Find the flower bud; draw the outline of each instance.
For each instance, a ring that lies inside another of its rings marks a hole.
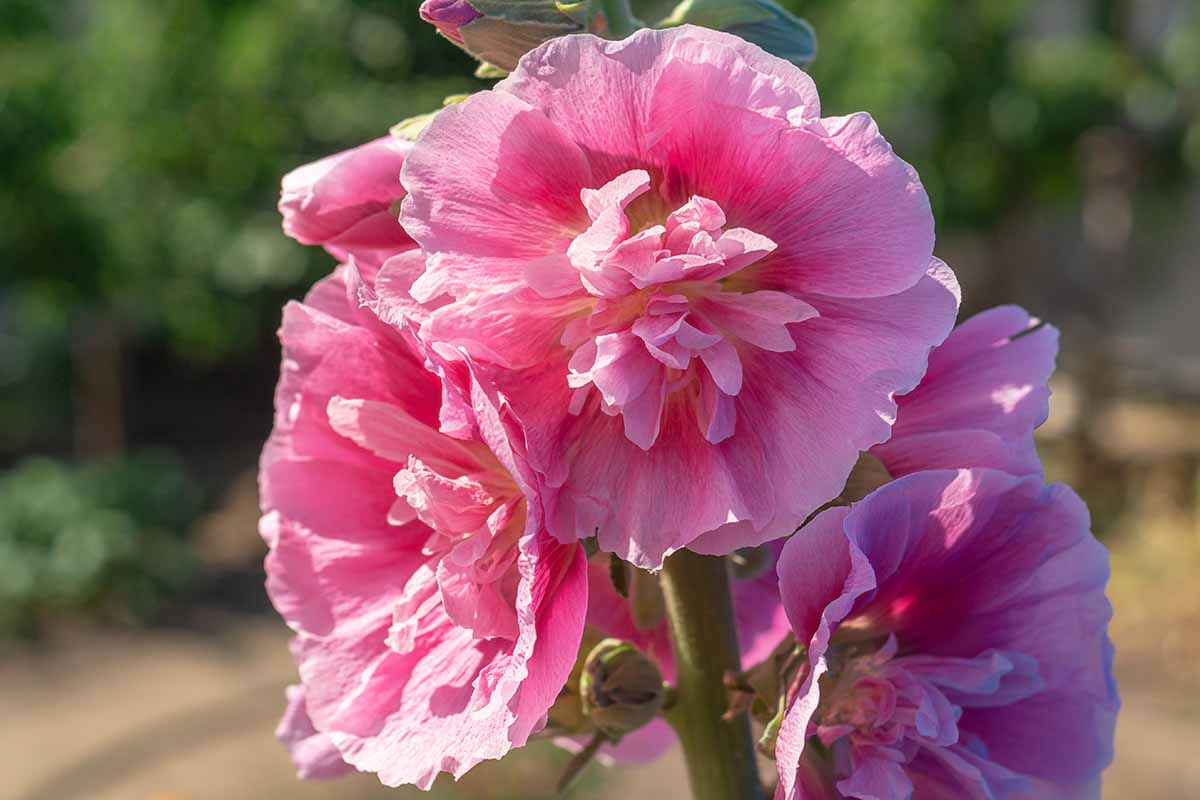
[[[590,731],[593,727],[584,713],[580,693],[581,681],[588,655],[597,644],[604,639],[604,635],[591,626],[585,626],[579,650],[570,674],[549,712],[548,725],[557,733],[572,735]]]
[[[421,17],[437,27],[441,34],[476,58],[501,71],[512,71],[522,55],[549,39],[584,30],[589,14],[587,3],[564,4],[551,0],[425,0],[420,9]]]
[[[816,52],[816,39],[814,30],[808,23],[771,0],[683,0],[666,19],[662,20],[656,27],[668,27],[684,24],[691,24],[731,33],[799,66],[803,67],[811,62]]]
[[[643,727],[655,718],[662,707],[665,697],[665,689],[661,673],[656,665],[632,644],[616,639],[604,639],[588,654],[580,682],[580,688],[583,710],[598,730],[611,739],[618,740],[625,734]]]
[[[461,27],[483,16],[468,0],[425,0],[420,7],[419,12],[421,18],[435,26],[442,35],[459,45],[463,46],[463,39],[459,31]]]

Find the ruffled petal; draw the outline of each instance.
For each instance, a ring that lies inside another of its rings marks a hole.
[[[930,355],[929,369],[917,388],[897,399],[897,420],[890,440],[871,449],[895,477],[926,469],[989,467],[1017,474],[1041,474],[1041,466],[1033,440],[1033,432],[1048,416],[1048,380],[1054,368],[1058,333],[1052,326],[1042,325],[1017,306],[1002,306],[980,313],[958,326]]]
[[[340,753],[329,738],[315,729],[308,715],[303,687],[294,685],[286,688],[287,708],[275,732],[276,738],[287,747],[297,770],[297,777],[306,780],[320,780],[340,777],[353,771],[352,767],[346,764]]]
[[[404,160],[412,148],[412,143],[390,136],[386,136],[298,168],[284,177],[279,205],[285,233],[301,243],[321,245],[340,262],[353,260],[372,275],[387,258],[397,253],[415,248],[415,244],[399,223],[397,205],[405,193],[399,177]]]

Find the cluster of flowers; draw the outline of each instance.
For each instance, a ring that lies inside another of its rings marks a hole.
[[[816,88],[803,71],[730,35],[688,26],[610,41],[579,34],[543,43],[497,86],[441,111],[414,143],[389,136],[296,170],[283,181],[284,230],[300,242],[323,245],[342,265],[284,312],[275,426],[260,463],[269,595],[292,629],[300,679],[279,732],[304,778],[371,770],[386,784],[428,787],[442,771],[459,776],[483,760],[499,758],[546,727],[585,642],[604,635],[634,642],[672,676],[668,622],[634,609],[610,578],[610,553],[651,574],[681,547],[707,555],[755,550],[772,564],[733,586],[745,668],[764,662],[792,635],[796,644],[775,749],[779,798],[1098,798],[1099,774],[1110,759],[1117,700],[1110,667],[1106,554],[1090,533],[1086,508],[1068,487],[1044,484],[1031,433],[1045,418],[1058,334],[1014,306],[984,311],[951,331],[960,301],[952,272],[935,258],[932,210],[914,169],[896,157],[868,114],[822,118]],[[658,720],[608,746],[613,757],[649,758],[670,744],[671,730]],[[869,460],[883,474],[879,487],[849,505],[835,503],[854,467]]]

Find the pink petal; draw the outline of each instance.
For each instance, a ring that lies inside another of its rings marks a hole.
[[[741,390],[743,379],[742,365],[735,348],[726,340],[722,340],[712,346],[701,351],[700,356],[715,384],[725,395],[736,396]]]
[[[1054,368],[1058,331],[1047,325],[1032,331],[1035,322],[1020,308],[1005,306],[983,312],[958,326],[943,343],[930,354],[930,368],[917,388],[898,399],[897,420],[891,440],[871,450],[897,476],[924,469],[967,467],[991,467],[1019,474],[1040,474],[1041,468],[1033,442],[1033,431],[1048,415],[1048,379]]]
[[[486,286],[492,289],[512,288],[522,282],[527,263],[554,253],[564,252],[575,234],[587,227],[587,216],[579,198],[581,190],[594,184],[583,152],[539,111],[505,92],[479,92],[464,102],[443,109],[421,136],[421,143],[406,160],[401,179],[409,193],[402,206],[401,223],[429,254],[427,272],[412,289],[416,299],[425,301],[447,291],[456,294]],[[456,153],[452,160],[442,156],[443,151]],[[483,227],[475,223],[480,217],[489,220]],[[440,198],[434,203],[430,189]]]
[[[297,770],[297,776],[304,780],[320,780],[340,777],[354,770],[343,761],[340,753],[329,738],[315,729],[307,712],[303,687],[293,685],[286,688],[287,708],[275,732],[276,738],[287,747]]]
[[[584,36],[554,38],[527,56],[523,65],[496,88],[515,95],[540,108],[547,108],[554,122],[578,141],[590,142],[589,156],[595,166],[612,177],[651,161],[647,156],[654,142],[643,133],[653,129],[646,117],[645,107],[664,66],[675,58],[714,63],[714,73],[726,72],[733,62],[747,65],[735,88],[714,80],[714,99],[735,95],[739,105],[747,94],[751,103],[760,104],[764,113],[779,113],[794,110],[813,118],[819,114],[819,103],[813,82],[800,70],[731,35],[685,25],[670,31],[641,30],[623,41],[605,42]],[[589,80],[569,80],[571,73],[587,75]],[[629,103],[631,97],[642,101]]]
[[[581,200],[593,220],[598,219],[605,210],[615,207],[622,210],[633,200],[650,189],[651,182],[649,174],[643,169],[627,171],[611,180],[599,189],[585,189],[581,191]]]
[[[406,194],[398,177],[412,144],[388,135],[355,148],[325,158],[294,170],[283,178],[279,207],[285,232],[302,243],[323,245],[340,261],[354,259],[374,271],[390,255],[414,248],[414,243],[401,227],[392,207]]]
[[[663,410],[666,398],[666,379],[660,367],[656,367],[649,381],[639,394],[622,405],[622,420],[626,437],[643,450],[649,450],[658,438],[661,429]]]
[[[787,325],[801,322],[819,316],[817,310],[803,300],[784,293],[764,290],[745,294],[722,293],[712,296],[699,307],[700,312],[715,325],[742,340],[759,348],[774,352],[790,352],[796,347]]]
[[[557,350],[563,327],[570,318],[584,308],[587,301],[571,296],[560,297],[553,300],[543,300],[533,290],[521,288],[504,295],[473,295],[434,311],[421,329],[423,338],[461,348],[477,356],[509,368],[519,368],[544,362],[548,355]]]
[[[702,379],[698,402],[697,420],[705,439],[712,444],[717,444],[730,438],[735,432],[737,416],[735,399],[720,389],[713,379]]]
[[[848,541],[842,528],[849,509],[834,508],[820,514],[784,546],[778,565],[782,601],[798,642],[807,643],[808,673],[798,689],[781,726],[776,747],[776,757],[780,778],[780,795],[787,800],[799,800],[804,752],[810,722],[820,700],[820,678],[828,670],[825,655],[833,631],[852,609],[858,599],[876,587],[873,568],[861,552]]]

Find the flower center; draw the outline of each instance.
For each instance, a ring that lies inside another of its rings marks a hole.
[[[439,600],[448,617],[459,627],[471,630],[476,638],[517,638],[516,598],[519,575],[515,567],[519,553],[518,542],[524,529],[526,509],[524,495],[506,478],[486,472],[452,476],[442,474],[415,456],[410,456],[407,467],[396,474],[394,484],[399,498],[390,515],[394,523],[408,521],[414,516],[433,530],[421,550],[431,559],[423,574],[412,577],[394,613],[395,622],[388,641],[401,652],[410,648],[426,613]]]
[[[958,771],[964,798],[1007,796],[1005,792],[994,793],[991,780],[1020,780],[996,765],[986,766],[987,753],[979,739],[959,729],[965,710],[1009,704],[1041,691],[1036,662],[1023,654],[988,650],[973,659],[919,655],[897,656],[898,643],[892,635],[877,651],[864,653],[858,645],[826,656],[830,669],[821,679],[821,699],[809,730],[830,752],[839,790],[850,796],[865,796],[854,792],[886,773],[892,786],[906,784],[902,766],[925,753]]]
[[[687,388],[697,422],[705,439],[716,444],[733,434],[736,421],[735,399],[743,385],[743,359],[750,347],[782,353],[796,349],[787,325],[817,316],[816,310],[799,299],[779,291],[729,292],[726,279],[770,254],[777,246],[771,239],[744,228],[726,228],[726,215],[718,203],[697,195],[666,216],[665,222],[634,230],[626,207],[652,189],[648,172],[631,169],[598,189],[586,189],[580,195],[592,224],[570,244],[566,257],[579,282],[574,290],[593,297],[590,313],[569,323],[561,343],[572,350],[567,383],[576,391],[570,410],[579,414],[595,388],[605,414],[622,414],[626,436],[645,450],[656,442],[668,396]],[[529,281],[542,294],[562,294],[561,261],[532,267]]]
[[[448,617],[454,624],[472,631],[476,638],[517,638],[518,630],[516,611],[518,543],[525,527],[526,505],[524,493],[494,454],[482,442],[468,442],[440,434],[399,408],[376,400],[331,398],[326,411],[331,429],[385,460],[403,466],[393,478],[397,498],[388,511],[388,523],[400,527],[418,520],[431,530],[420,548],[428,560],[407,579],[403,594],[395,606],[388,644],[398,652],[409,652],[425,625],[437,625]]]

